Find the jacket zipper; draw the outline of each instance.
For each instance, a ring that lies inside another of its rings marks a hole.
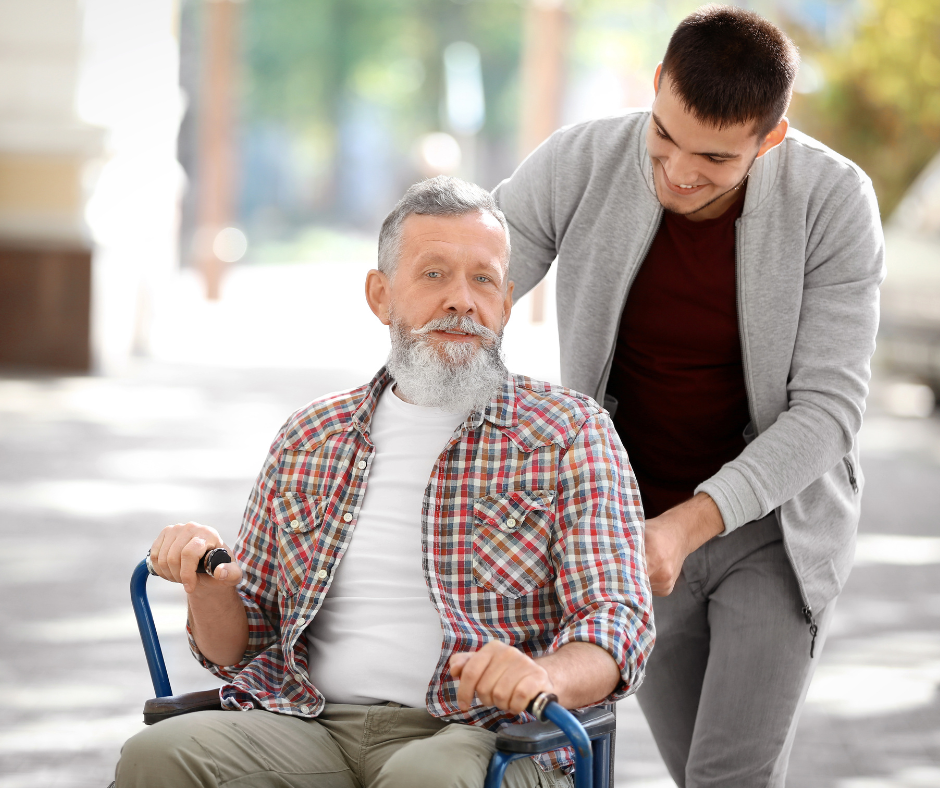
[[[648,238],[643,251],[639,257],[639,261],[628,280],[621,299],[621,306],[616,324],[618,328],[613,341],[601,380],[603,384],[599,387],[598,396],[594,398],[599,402],[603,403],[607,385],[617,345],[619,333],[619,328],[629,291],[644,261],[661,226],[665,211],[660,206],[658,220],[653,231]]]
[[[859,489],[852,462],[848,457],[844,457],[843,461],[847,469],[850,484],[854,493],[858,494]]]
[[[741,345],[742,359],[742,368],[744,372],[744,380],[748,404],[748,411],[756,436],[761,432],[752,408],[753,400],[747,368],[747,364],[740,280],[740,226],[741,218],[735,221],[735,284],[739,340]],[[818,627],[807,598],[802,578],[798,572],[784,530],[781,525],[781,532],[784,549],[797,581],[803,606],[801,612],[808,626],[811,637],[810,652],[810,657],[814,659],[815,642],[818,631]],[[854,477],[850,469],[850,479],[855,490]]]
[[[809,626],[811,636],[810,655],[811,659],[814,658],[814,652],[815,642],[818,631],[817,625],[811,609],[809,605],[805,605],[802,609],[803,616],[806,622]]]

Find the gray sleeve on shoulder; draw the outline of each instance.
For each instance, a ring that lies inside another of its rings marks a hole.
[[[511,248],[510,278],[515,284],[514,299],[517,300],[536,285],[545,276],[557,254],[554,214],[555,204],[554,186],[555,176],[555,154],[559,132],[556,132],[527,157],[512,175],[497,186],[493,193],[499,207],[505,214],[509,224]]]

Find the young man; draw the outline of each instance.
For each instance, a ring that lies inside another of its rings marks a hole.
[[[366,280],[366,297],[377,318],[390,327],[392,347],[388,363],[369,384],[315,401],[290,417],[276,438],[250,498],[232,563],[219,568],[215,578],[194,573],[200,556],[223,543],[216,530],[193,522],[167,527],[157,536],[149,555],[158,574],[183,584],[188,595],[191,647],[204,666],[228,682],[220,692],[224,710],[200,712],[163,721],[127,742],[116,772],[116,786],[309,786],[313,788],[437,788],[482,786],[498,727],[517,718],[541,691],[552,691],[571,709],[622,697],[638,687],[653,639],[650,593],[642,559],[639,495],[608,414],[583,395],[506,373],[499,342],[511,309],[512,286],[508,279],[509,241],[505,220],[486,191],[453,178],[438,178],[413,186],[388,217],[379,238],[379,267]],[[569,786],[570,752],[512,762],[503,785],[513,788]]]
[[[798,63],[796,48],[780,30],[753,13],[733,7],[706,6],[680,23],[654,76],[656,96],[651,110],[635,111],[562,129],[533,153],[494,193],[511,226],[514,249],[511,274],[519,296],[535,286],[556,258],[563,382],[608,404],[637,476],[647,519],[646,555],[655,601],[658,643],[638,698],[671,774],[679,786],[734,788],[783,785],[797,718],[822,647],[837,596],[851,568],[862,485],[857,446],[878,319],[878,287],[883,275],[883,241],[872,183],[857,166],[789,127],[785,116]]]

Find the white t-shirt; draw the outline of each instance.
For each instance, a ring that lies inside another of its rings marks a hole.
[[[381,396],[371,421],[370,438],[375,448],[362,505],[349,546],[339,564],[328,594],[306,632],[309,655],[309,677],[328,702],[367,705],[389,701],[424,709],[427,689],[441,654],[443,636],[438,612],[429,597],[422,562],[422,503],[431,472],[450,437],[467,416],[405,403],[388,386]]]

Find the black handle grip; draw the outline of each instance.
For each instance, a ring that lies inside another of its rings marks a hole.
[[[214,575],[216,569],[223,564],[232,562],[232,558],[225,548],[215,548],[206,552],[200,561],[197,567],[197,573]]]
[[[222,564],[232,562],[232,558],[225,548],[214,548],[206,552],[200,560],[197,566],[197,573],[214,575],[215,570]],[[151,562],[149,550],[145,559],[147,569],[150,575],[157,575]]]
[[[544,722],[544,712],[547,705],[553,702],[557,703],[558,699],[556,695],[552,693],[542,692],[531,700],[527,706],[526,711],[536,717],[539,722]]]

